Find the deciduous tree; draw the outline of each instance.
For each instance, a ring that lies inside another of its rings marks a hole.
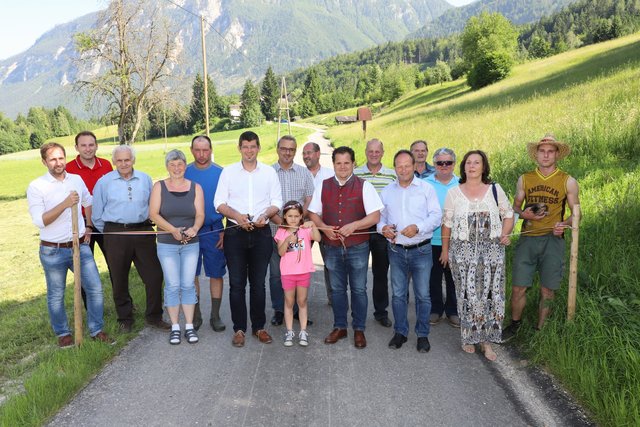
[[[160,4],[150,0],[113,0],[99,18],[94,30],[76,34],[75,39],[79,55],[77,62],[79,73],[75,85],[76,89],[87,91],[89,103],[100,106],[105,110],[114,112],[118,127],[118,135],[120,143],[132,144],[147,113],[157,103],[167,96],[166,89],[172,64],[176,62],[176,50],[174,35],[163,16]]]
[[[497,81],[507,76],[514,63],[517,50],[517,39],[518,33],[509,20],[499,13],[491,13],[483,12],[478,16],[471,17],[467,22],[462,35],[462,46],[463,56],[469,68],[468,83],[473,89],[477,89]]]

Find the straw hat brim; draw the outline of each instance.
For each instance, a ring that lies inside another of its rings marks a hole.
[[[563,159],[569,155],[571,151],[570,147],[565,143],[560,141],[543,139],[543,140],[536,142],[529,142],[527,145],[527,150],[529,155],[532,160],[536,161],[536,156],[537,150],[539,146],[545,144],[552,145],[556,147],[558,151],[557,162]]]

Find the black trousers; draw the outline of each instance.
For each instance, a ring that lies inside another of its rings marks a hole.
[[[369,241],[369,246],[372,259],[372,271],[373,279],[372,296],[374,308],[374,318],[378,320],[389,317],[387,309],[389,305],[388,280],[389,263],[387,251],[387,239],[379,233],[371,233]]]
[[[163,278],[162,269],[157,256],[156,240],[154,235],[114,235],[106,234],[104,237],[105,257],[109,268],[117,317],[118,322],[133,322],[133,303],[129,290],[129,274],[132,262],[134,264],[145,286],[146,296],[146,303],[145,318],[149,321],[156,321],[162,319],[163,310],[162,301],[162,286]],[[154,231],[150,225],[136,228],[126,228],[120,224],[105,223],[104,232],[143,231]]]
[[[443,268],[439,260],[442,250],[442,246],[433,245],[432,250],[433,264],[431,272],[430,281],[431,313],[441,315],[444,313],[448,316],[457,315],[457,302],[454,283],[451,271],[449,267]],[[446,285],[446,300],[443,299],[442,280],[444,274]]]
[[[248,278],[249,283],[250,303],[249,315],[253,332],[263,329],[266,322],[265,307],[265,279],[273,246],[270,228],[266,226],[247,231],[239,227],[225,229],[224,244],[224,250],[229,276],[229,294],[231,315],[234,332],[241,330],[246,333],[247,329],[246,287]]]

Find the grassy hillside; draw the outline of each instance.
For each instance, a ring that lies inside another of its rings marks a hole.
[[[406,96],[374,118],[368,125],[367,138],[376,137],[385,141],[385,163],[390,165],[393,154],[417,139],[427,139],[432,152],[443,145],[452,148],[461,156],[469,149],[479,148],[488,151],[494,179],[513,194],[517,177],[534,166],[525,154],[525,144],[551,132],[571,145],[573,153],[559,165],[578,180],[583,218],[581,225],[577,317],[574,323],[566,323],[566,280],[556,299],[552,317],[540,333],[533,332],[538,289],[529,291],[525,332],[518,342],[529,356],[555,373],[592,412],[602,425],[636,425],[640,417],[640,282],[640,246],[636,237],[640,231],[640,107],[640,33],[624,38],[591,46],[517,67],[509,79],[473,93],[461,81],[424,88]],[[332,127],[328,133],[333,145],[353,145],[360,162],[364,161],[364,143],[360,124]]]

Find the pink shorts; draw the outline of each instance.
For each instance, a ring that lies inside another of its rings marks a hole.
[[[310,284],[311,273],[303,273],[305,274],[282,275],[281,278],[282,287],[284,291],[296,289],[294,288],[298,287],[303,287],[308,288]]]

